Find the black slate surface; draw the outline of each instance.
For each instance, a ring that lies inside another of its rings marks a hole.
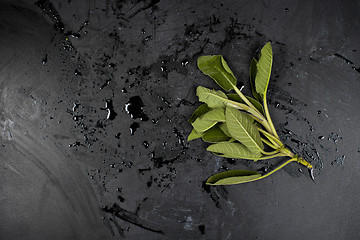
[[[360,5],[358,1],[168,1],[161,0],[127,1],[49,1],[2,1],[0,5],[0,107],[1,116],[0,187],[0,239],[357,239],[360,222],[358,202],[360,145],[358,136],[360,75],[359,17]],[[311,180],[305,168],[296,164],[290,165],[273,176],[258,182],[226,187],[207,187],[203,182],[212,174],[229,169],[272,167],[284,159],[278,159],[255,164],[245,160],[222,159],[204,151],[207,145],[200,141],[187,142],[186,138],[191,129],[187,119],[199,104],[194,91],[198,85],[218,88],[196,68],[196,58],[202,55],[223,54],[245,91],[249,94],[248,71],[250,61],[267,41],[273,42],[274,62],[269,92],[271,114],[284,143],[314,164],[316,183]]]

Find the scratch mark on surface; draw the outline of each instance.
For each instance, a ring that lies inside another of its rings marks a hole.
[[[12,166],[10,164],[6,163],[3,164],[12,171],[16,173],[18,175],[25,180],[27,179],[18,171]]]
[[[151,223],[146,221],[135,214],[122,208],[115,203],[112,207],[105,206],[103,209],[104,212],[110,213],[121,219],[125,221],[133,224],[141,228],[157,233],[164,235],[165,235],[163,231],[162,230],[154,229]]]

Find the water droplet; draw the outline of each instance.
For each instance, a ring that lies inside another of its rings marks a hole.
[[[121,133],[120,132],[116,134],[115,137],[115,138],[120,139]]]
[[[184,61],[181,61],[181,65],[184,67],[190,62],[186,59],[182,60]]]
[[[284,128],[284,130],[282,131],[285,135],[286,134],[292,135],[293,134],[292,131]]]
[[[161,97],[161,99],[165,104],[166,106],[170,108],[172,106],[171,103],[166,100],[165,97]]]
[[[69,144],[69,147],[73,147],[80,146],[80,142],[77,141],[71,144]]]
[[[139,123],[135,122],[131,124],[130,127],[130,131],[131,135],[134,135],[135,131],[140,127]]]
[[[343,156],[339,157],[337,157],[333,162],[332,160],[331,165],[335,166],[336,165],[343,165],[344,163],[344,161],[346,157],[344,154]]]
[[[74,74],[76,76],[82,76],[82,73],[77,70],[76,68]]]
[[[46,54],[42,61],[42,64],[45,65],[47,63],[48,59],[48,58],[47,54]]]
[[[144,141],[143,144],[146,149],[149,147],[149,143],[146,141]]]
[[[319,109],[317,113],[320,114],[321,114],[321,111]]]
[[[83,115],[74,115],[73,118],[74,121],[78,121],[82,119],[83,117]]]
[[[75,103],[72,104],[74,104],[72,109],[74,113],[76,110],[78,110],[76,109],[82,105]]]
[[[74,33],[70,31],[69,31],[65,33],[65,35],[67,38],[66,39],[68,40],[68,37],[72,37],[77,39],[81,37],[82,36],[78,33]]]
[[[326,137],[323,136],[319,136],[318,139],[322,140]]]
[[[328,138],[329,142],[330,141],[332,140],[335,144],[339,139],[339,135],[335,133],[331,133]]]
[[[150,34],[149,36],[146,36],[143,40],[143,42],[146,42],[150,40],[151,38]]]
[[[202,235],[206,234],[205,233],[205,226],[203,225],[199,225],[199,227],[198,227],[200,232],[201,232]]]
[[[114,120],[117,115],[117,114],[114,110],[114,108],[113,103],[111,99],[107,99],[109,100],[106,100],[105,108],[107,111],[107,120]]]
[[[144,106],[143,102],[139,96],[134,96],[129,99],[128,103],[125,104],[125,109],[128,114],[130,114],[130,116],[133,120],[134,119],[140,118],[141,121],[147,121],[149,120],[148,116],[144,113],[142,107]]]
[[[293,102],[294,100],[292,96],[289,101],[290,104],[293,105]]]

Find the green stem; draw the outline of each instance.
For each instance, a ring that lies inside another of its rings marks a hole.
[[[280,140],[279,138],[272,135],[268,132],[258,127],[259,128],[257,128],[259,132],[260,132],[264,135],[274,144],[279,146],[283,146],[284,145]]]
[[[243,110],[251,114],[251,116],[263,126],[267,131],[271,131],[270,125],[268,123],[266,119],[262,114],[255,111],[255,110],[248,106],[244,104],[236,102],[237,101],[227,100],[228,107],[229,106],[236,108],[240,110]]]
[[[259,180],[263,179],[271,175],[279,170],[288,164],[292,162],[298,161],[297,160],[297,158],[292,158],[282,164],[271,171],[263,175],[258,178],[253,179],[246,181],[243,182],[243,183],[256,181]]]
[[[280,150],[280,152],[291,158],[298,157],[288,149],[284,147],[283,146]]]
[[[267,152],[263,150],[261,150],[261,153],[265,155],[268,155],[273,156],[275,154],[279,153],[279,150],[276,150],[271,152]],[[280,153],[283,155],[281,156],[288,156],[284,154],[284,153]]]
[[[270,121],[266,119],[260,112],[246,97],[235,85],[232,85],[234,90],[245,103],[250,107],[251,111],[252,112],[248,111],[251,113],[256,117],[257,117],[263,121],[261,122],[260,122],[266,129],[272,131],[270,132],[275,132],[275,135],[278,137],[275,129],[272,123],[272,122],[268,122]],[[271,121],[270,114],[269,116],[270,120]],[[265,95],[265,99],[266,101],[266,97]],[[266,105],[266,102],[265,103]]]
[[[263,160],[269,159],[277,157],[282,157],[287,156],[282,153],[276,153],[278,154],[269,155],[271,156],[266,156],[254,159],[254,161]]]
[[[288,149],[287,148],[283,148],[279,151],[282,153],[287,156],[291,157],[292,159],[296,159],[297,162],[301,164],[310,169],[313,169],[313,166],[307,161],[303,158],[296,155]]]
[[[279,170],[284,167],[291,162],[293,162],[297,161],[297,157],[293,157],[295,158],[292,158],[280,165],[271,171],[263,175],[259,178],[258,177],[258,181],[260,179],[262,179],[271,175]]]
[[[311,164],[301,157],[297,157],[297,162],[303,165],[309,169],[313,169],[313,166]]]
[[[271,118],[270,115],[267,103],[266,92],[268,91],[265,91],[264,96],[264,105],[263,103],[264,107],[265,115],[266,118],[268,123],[269,123],[271,131],[272,134],[279,139],[278,135],[275,128]]]
[[[262,141],[270,147],[274,149],[275,149],[279,148],[277,147],[276,146],[265,139],[261,138]]]
[[[230,105],[230,106],[238,108],[238,109],[243,110],[248,112],[252,109],[250,107],[245,104],[236,102],[237,101],[227,100],[228,105]]]
[[[245,182],[251,182],[263,179],[271,175],[287,165],[288,164],[292,162],[297,162],[305,166],[310,169],[314,168],[312,166],[312,165],[302,158],[297,156],[293,156],[293,157],[277,167],[271,171],[259,177],[260,178],[252,179]],[[245,183],[244,181],[243,183]]]
[[[237,85],[232,85],[234,90],[235,90],[235,91],[239,96],[250,108],[254,110],[259,114],[261,115],[261,114],[256,108],[242,93],[236,86]]]
[[[264,106],[265,116],[266,118],[264,119],[263,115],[257,109],[242,93],[235,85],[232,85],[234,90],[245,103],[249,106],[251,110],[254,110],[252,112],[248,111],[251,113],[256,117],[257,117],[263,121],[265,122],[259,122],[263,124],[263,123],[266,125],[263,125],[268,131],[269,129],[272,134],[278,138],[279,138],[275,128],[271,119],[267,104],[266,96],[266,92],[265,90],[264,99]]]

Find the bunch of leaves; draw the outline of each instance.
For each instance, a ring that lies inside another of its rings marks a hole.
[[[189,120],[193,127],[193,129],[188,137],[188,141],[200,138],[205,142],[212,143],[207,150],[221,157],[239,159],[247,159],[256,161],[278,157],[291,157],[286,161],[271,171],[263,175],[258,172],[246,170],[232,170],[219,173],[214,175],[207,179],[206,184],[211,185],[229,185],[250,182],[262,179],[272,174],[291,162],[297,162],[312,170],[312,165],[301,157],[297,156],[282,143],[278,135],[271,119],[267,103],[267,91],[269,83],[273,59],[271,43],[267,43],[262,49],[258,62],[255,58],[252,59],[250,67],[250,80],[253,97],[246,96],[236,87],[237,81],[235,76],[224,59],[221,55],[212,55],[199,57],[197,63],[199,69],[206,75],[210,77],[224,90],[228,93],[199,86],[196,92],[200,102],[204,102],[201,106],[197,108]]]

